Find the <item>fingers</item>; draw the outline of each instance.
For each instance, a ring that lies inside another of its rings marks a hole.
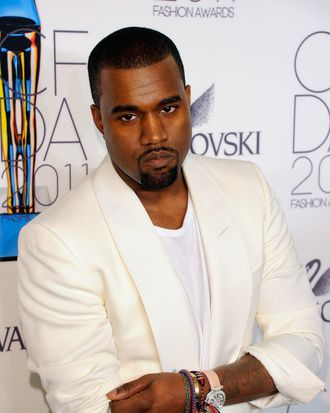
[[[149,410],[152,404],[150,395],[148,390],[131,397],[123,400],[112,400],[110,403],[110,407],[111,413],[144,413]]]
[[[185,390],[183,381],[181,375],[177,373],[157,373],[155,374],[149,374],[126,384],[108,393],[108,398],[111,400],[110,407],[112,413],[143,413],[147,412],[154,413],[182,413],[185,409]]]
[[[150,384],[152,381],[152,375],[141,376],[140,378],[130,382],[126,383],[119,387],[110,391],[107,395],[108,398],[113,401],[117,400],[123,400],[131,397],[141,392],[147,388]]]

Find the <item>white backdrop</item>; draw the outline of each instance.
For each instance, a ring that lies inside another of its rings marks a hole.
[[[328,0],[164,0],[58,0],[54,2],[37,0],[42,32],[41,69],[38,90],[46,89],[37,98],[37,122],[38,146],[36,171],[37,211],[41,211],[79,183],[99,162],[105,153],[105,145],[92,124],[88,108],[91,102],[86,66],[88,55],[93,46],[108,33],[124,26],[135,25],[155,28],[170,36],[178,46],[185,64],[187,80],[192,86],[194,128],[191,151],[208,156],[249,159],[260,165],[280,200],[295,238],[301,261],[308,266],[308,274],[318,300],[328,338],[330,334],[330,140],[330,4]],[[0,411],[6,413],[43,413],[48,411],[37,377],[27,373],[24,339],[21,335],[16,305],[16,262],[0,262]],[[307,412],[330,413],[330,396],[324,393],[307,406],[296,406],[289,409],[290,413]],[[3,161],[0,165],[0,193],[5,198],[6,182],[3,173],[5,166]],[[321,377],[330,385],[330,369],[326,361]],[[287,407],[271,410],[286,413]]]

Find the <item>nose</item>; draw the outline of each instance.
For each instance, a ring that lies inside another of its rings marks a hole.
[[[150,113],[145,116],[143,123],[141,137],[141,145],[153,145],[161,143],[167,140],[168,138],[166,129],[163,124],[158,114]]]

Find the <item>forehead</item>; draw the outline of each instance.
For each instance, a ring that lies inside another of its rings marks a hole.
[[[105,68],[101,70],[100,77],[100,103],[113,106],[123,104],[133,104],[138,106],[159,101],[166,97],[176,95],[184,97],[185,89],[176,61],[170,56],[155,64],[143,68],[133,69],[121,69]]]

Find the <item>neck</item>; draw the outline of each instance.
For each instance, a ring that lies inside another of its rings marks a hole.
[[[187,208],[188,196],[188,190],[181,168],[178,174],[177,179],[168,187],[160,189],[149,190],[144,188],[138,183],[126,175],[122,177],[123,173],[114,165],[115,168],[119,175],[130,188],[135,192],[149,216],[153,224],[163,228],[174,229],[181,228]]]
[[[144,190],[137,194],[140,200],[147,212],[153,224],[157,226],[169,229],[177,229],[181,227],[183,223],[188,203],[188,189],[181,170],[177,180],[170,186],[161,190],[153,191],[146,191]]]

